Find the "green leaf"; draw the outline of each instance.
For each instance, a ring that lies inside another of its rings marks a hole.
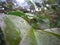
[[[19,44],[21,40],[25,34],[25,33],[31,29],[32,29],[31,26],[26,22],[28,21],[26,21],[22,18],[18,16],[10,15],[3,15],[2,22],[3,20],[4,24],[2,28],[3,30],[4,35],[7,45],[19,45]],[[5,28],[4,26],[5,24]],[[0,18],[0,20],[1,20],[1,19]]]
[[[19,31],[19,27],[18,29],[11,20],[7,17],[4,18],[4,19],[6,26],[4,29],[4,33],[5,39],[7,43],[7,45],[19,45],[19,43],[21,39],[20,34],[22,33]]]
[[[15,15],[23,18],[27,21],[29,22],[29,19],[26,14],[25,14],[20,11],[10,11],[12,12],[8,12],[8,16],[10,14],[11,15]]]
[[[44,31],[39,31],[31,30],[28,32],[27,33],[23,39],[22,40],[20,44],[21,45],[60,45],[60,39],[56,37],[60,37],[60,35],[58,36],[55,35]]]
[[[18,16],[11,15],[7,15],[7,16],[13,23],[16,27],[18,27],[21,33],[21,36],[23,36],[27,31],[31,29],[31,27],[26,20]]]
[[[50,29],[45,29],[45,31],[46,31],[58,34],[60,35],[60,28],[52,28]]]

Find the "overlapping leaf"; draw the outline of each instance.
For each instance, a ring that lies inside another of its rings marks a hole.
[[[55,32],[55,33],[47,31],[41,31],[43,30],[39,31],[41,30],[36,30],[32,29],[30,25],[22,18],[17,16],[10,15],[6,15],[6,17],[5,15],[3,19],[5,20],[3,20],[5,24],[5,27],[3,29],[4,34],[7,45],[56,45],[60,45],[60,33],[57,32],[56,34],[57,29]],[[1,19],[0,18],[0,20],[1,20]],[[19,43],[20,43],[21,44],[19,44]]]

